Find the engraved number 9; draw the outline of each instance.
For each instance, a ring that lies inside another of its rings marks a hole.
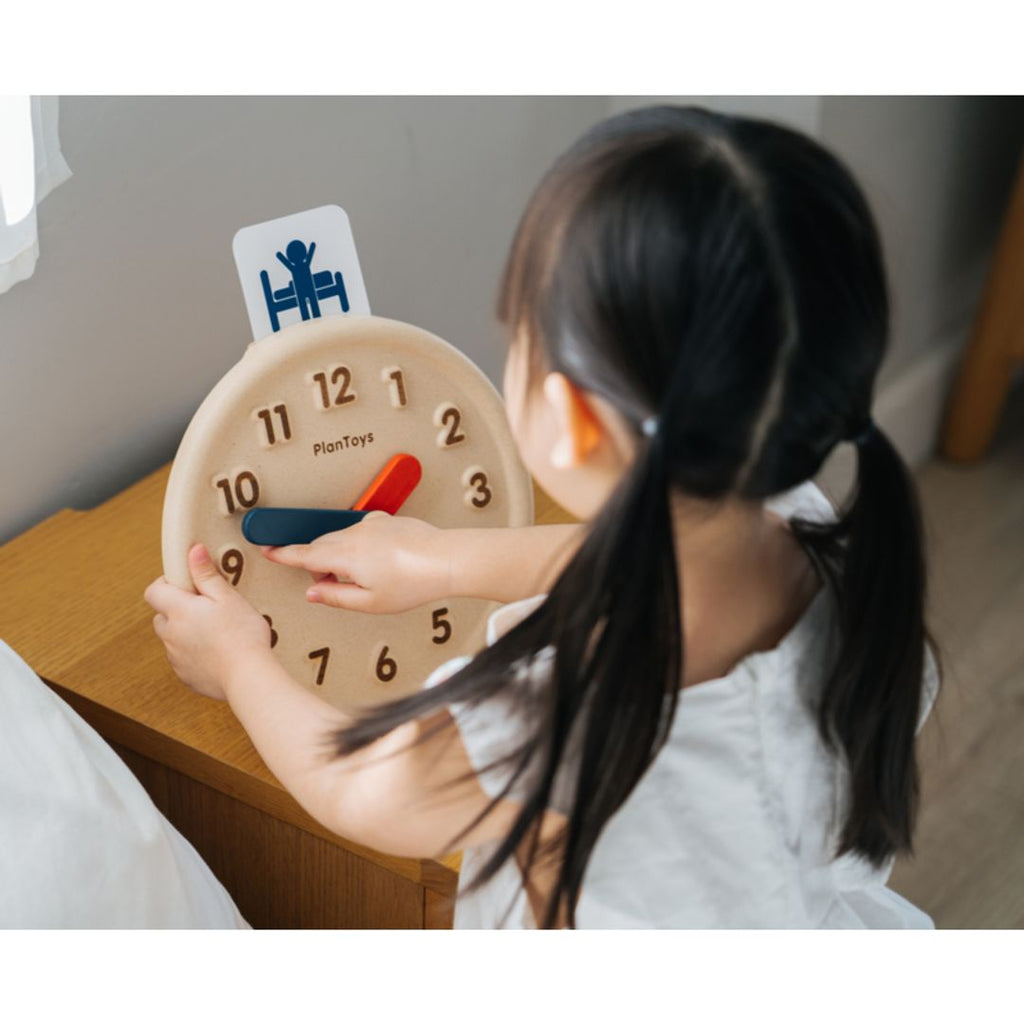
[[[238,549],[231,548],[224,552],[221,558],[221,567],[233,586],[237,586],[241,577],[244,565],[244,557]]]

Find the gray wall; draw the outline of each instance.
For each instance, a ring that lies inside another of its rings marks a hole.
[[[883,386],[937,345],[963,340],[971,326],[1024,140],[1024,99],[975,97],[826,97],[822,103],[820,139],[844,158],[864,188],[875,211],[883,238],[893,298],[893,346],[880,378]]]
[[[71,98],[61,100],[61,145],[74,175],[40,207],[41,258],[34,277],[0,296],[0,426],[7,443],[0,448],[0,542],[64,506],[89,508],[171,457],[189,416],[215,381],[238,359],[250,335],[231,253],[236,228],[335,201],[349,212],[373,312],[421,324],[462,348],[497,380],[504,347],[491,312],[498,274],[520,212],[540,175],[571,139],[606,114],[655,99],[638,97],[400,98]],[[979,98],[674,97],[728,110],[780,118],[832,145],[853,166],[878,214],[889,260],[896,310],[894,342],[882,380],[895,378],[934,346],[967,332],[1024,132],[1024,101]]]
[[[230,249],[237,228],[332,202],[349,213],[373,312],[416,323],[458,345],[497,379],[504,345],[492,317],[493,298],[504,254],[533,185],[567,141],[607,114],[607,98],[67,98],[61,100],[60,136],[73,177],[44,201],[39,211],[41,257],[34,277],[0,296],[0,490],[0,542],[63,507],[89,508],[172,457],[183,429],[203,396],[239,357],[251,336]]]
[[[866,193],[878,221],[886,257],[893,302],[892,343],[878,382],[882,388],[933,347],[964,340],[977,306],[993,246],[1024,141],[1024,97],[1003,97],[678,96],[674,97],[618,97],[611,101],[616,112],[654,101],[700,104],[721,111],[775,119],[808,133],[836,152],[849,166]]]

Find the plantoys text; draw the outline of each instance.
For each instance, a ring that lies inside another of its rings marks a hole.
[[[336,451],[364,447],[373,443],[374,438],[373,432],[361,435],[345,435],[335,441],[325,442],[317,442],[313,444],[313,453],[315,457],[321,454],[332,453]]]

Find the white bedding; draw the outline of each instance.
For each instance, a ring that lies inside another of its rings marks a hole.
[[[7,644],[0,640],[0,928],[247,928],[229,895],[189,843],[167,821],[120,758],[80,716],[54,694]]]

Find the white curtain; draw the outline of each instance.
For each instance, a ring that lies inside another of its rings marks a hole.
[[[39,254],[36,211],[38,205],[52,189],[67,179],[71,173],[60,151],[58,132],[58,97],[0,96],[0,294],[33,274]]]

